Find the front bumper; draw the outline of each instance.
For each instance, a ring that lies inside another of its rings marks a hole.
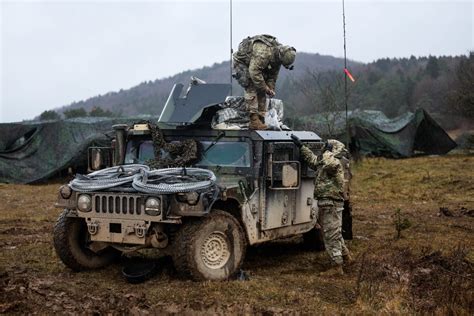
[[[138,194],[109,192],[100,192],[82,193],[74,192],[69,199],[64,199],[60,196],[55,206],[75,210],[72,216],[82,218],[85,220],[91,241],[125,244],[141,245],[145,245],[150,226],[154,223],[168,223],[177,224],[181,223],[180,217],[166,216],[165,212],[168,206],[166,198],[162,196],[152,196],[160,201],[159,207],[152,210],[146,208],[146,200],[151,196]],[[88,194],[91,198],[91,205],[90,210],[86,212],[80,211],[77,207],[77,200],[81,194]]]

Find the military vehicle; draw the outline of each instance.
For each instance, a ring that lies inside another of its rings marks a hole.
[[[237,273],[245,259],[246,247],[277,239],[303,234],[306,242],[316,247],[321,247],[322,240],[317,220],[317,207],[313,197],[315,172],[300,161],[299,148],[291,141],[291,134],[295,135],[317,154],[321,153],[325,143],[313,132],[295,131],[211,130],[203,118],[212,112],[228,93],[228,85],[200,84],[192,87],[185,98],[179,96],[183,86],[175,86],[160,118],[160,132],[165,141],[172,144],[192,139],[198,143],[201,150],[199,158],[190,166],[210,170],[216,175],[216,190],[192,191],[169,194],[148,194],[110,190],[78,192],[66,184],[60,188],[57,206],[64,209],[58,220],[54,230],[54,243],[57,254],[68,267],[77,271],[104,267],[112,262],[118,255],[146,248],[153,248],[165,255],[170,255],[178,272],[195,280],[225,280]],[[90,170],[96,170],[106,167],[142,163],[152,160],[156,150],[150,125],[141,123],[130,126],[120,125],[114,127],[116,133],[112,148],[90,148]],[[160,149],[163,157],[169,154]]]

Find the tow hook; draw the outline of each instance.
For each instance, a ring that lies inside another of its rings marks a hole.
[[[88,222],[87,225],[89,234],[92,235],[98,234],[97,233],[99,229],[99,224],[96,222]]]
[[[134,229],[136,236],[140,238],[144,238],[146,234],[146,231],[147,229],[145,225],[135,225]]]

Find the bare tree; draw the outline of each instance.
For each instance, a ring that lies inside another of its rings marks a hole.
[[[344,112],[345,107],[344,100],[344,80],[340,74],[334,71],[321,73],[313,71],[307,70],[305,75],[302,79],[295,82],[295,87],[297,87],[305,97],[307,103],[311,104],[317,120],[321,122],[324,128],[316,128],[317,124],[312,124],[306,120],[304,128],[314,129],[318,129],[318,132],[327,137],[333,137],[337,134],[336,123],[344,118]]]

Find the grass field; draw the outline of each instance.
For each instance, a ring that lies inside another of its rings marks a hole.
[[[321,313],[326,314],[433,313],[474,315],[474,156],[425,157],[400,160],[390,160],[378,158],[367,159],[355,165],[353,171],[352,193],[354,208],[354,240],[348,243],[356,259],[355,263],[345,268],[346,276],[330,278],[318,276],[319,272],[327,268],[328,260],[325,253],[305,250],[300,238],[278,241],[249,249],[244,268],[249,277],[249,281],[204,282],[200,283],[179,279],[168,261],[161,261],[162,267],[157,275],[146,283],[135,285],[127,284],[122,276],[119,264],[100,271],[73,273],[60,262],[53,249],[51,231],[60,210],[53,207],[60,182],[43,185],[0,185],[0,313],[24,314],[79,313],[190,314],[306,314]],[[402,237],[397,240],[394,218],[397,208],[401,219],[408,221],[410,227],[401,231]]]

